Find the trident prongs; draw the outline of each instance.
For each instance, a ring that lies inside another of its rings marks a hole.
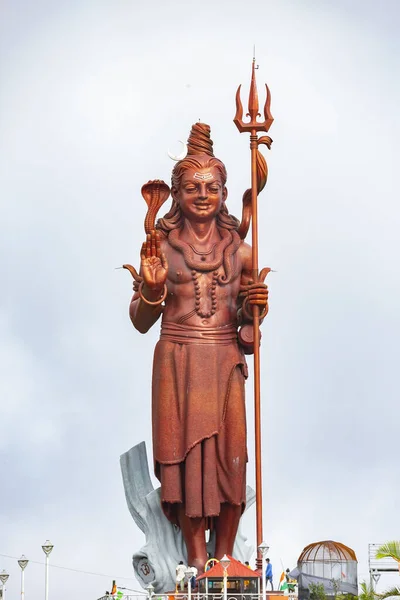
[[[268,131],[274,119],[273,118],[270,111],[270,104],[271,100],[269,88],[266,84],[266,99],[264,107],[264,121],[261,122],[256,119],[260,117],[259,108],[258,95],[255,74],[256,65],[255,62],[255,58],[253,58],[252,69],[252,74],[250,88],[248,107],[248,113],[245,115],[251,118],[249,122],[243,122],[243,108],[240,97],[241,86],[239,86],[236,95],[236,114],[234,120],[234,122],[240,132],[246,132],[253,133],[259,131],[269,132]]]

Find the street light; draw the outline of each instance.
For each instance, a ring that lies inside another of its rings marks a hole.
[[[53,546],[49,540],[46,540],[45,544],[41,546],[46,556],[45,571],[45,600],[48,600],[49,575],[49,556],[54,546]]]
[[[188,584],[188,600],[191,600],[191,580],[194,574],[193,571],[192,567],[188,567],[185,571],[185,576],[187,580]]]
[[[2,583],[2,600],[4,600],[5,596],[5,584],[7,581],[9,577],[9,575],[4,569],[0,574],[0,579]]]
[[[261,553],[262,559],[262,600],[266,600],[266,566],[265,562],[266,556],[269,550],[269,546],[264,542],[262,542],[258,547],[259,552]]]
[[[24,571],[29,561],[25,556],[26,555],[22,555],[20,559],[19,558],[18,563],[21,569],[21,600],[24,600]]]
[[[220,563],[223,569],[223,576],[224,574],[223,583],[223,600],[227,600],[227,572],[231,562],[228,556],[226,554],[221,558]]]
[[[154,587],[150,582],[149,585],[145,587],[146,591],[147,589],[148,595],[149,600],[151,600],[154,593]]]

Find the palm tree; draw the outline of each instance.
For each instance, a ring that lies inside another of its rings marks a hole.
[[[378,595],[381,600],[394,596],[400,596],[400,588],[398,587],[394,587],[387,590],[382,594]]]
[[[360,600],[375,600],[376,596],[373,585],[370,583],[365,582],[367,581],[363,581],[360,585],[361,591],[358,597],[359,599]]]
[[[376,555],[377,559],[387,558],[391,558],[397,561],[400,572],[400,541],[389,541],[378,548]]]

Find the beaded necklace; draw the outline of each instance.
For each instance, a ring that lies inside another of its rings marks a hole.
[[[236,231],[232,231],[224,229],[219,230],[222,239],[218,242],[208,251],[197,251],[194,246],[184,241],[179,238],[179,229],[171,230],[168,237],[169,244],[182,254],[186,265],[191,271],[195,294],[195,308],[193,312],[202,318],[208,318],[214,315],[217,309],[217,294],[216,289],[218,284],[223,285],[227,284],[231,279],[234,274],[232,267],[228,258],[235,253],[239,246],[241,241]],[[211,305],[210,310],[205,310],[201,307],[202,303],[202,299],[200,283],[200,278],[209,276],[212,271],[212,277],[211,282],[206,288],[210,295]],[[214,253],[214,258],[208,262],[206,257],[211,254]],[[200,255],[201,260],[199,261],[194,258],[194,254]],[[185,318],[189,318],[193,313],[188,313]],[[221,273],[219,267],[224,266]]]
[[[212,280],[210,290],[211,304],[211,308],[208,312],[201,310],[201,291],[199,281],[200,277],[205,275],[205,274],[198,273],[194,268],[191,272],[194,285],[195,293],[195,308],[196,314],[202,318],[208,318],[214,315],[216,311],[217,307],[217,303],[216,290],[218,279],[218,271],[214,271],[212,275]]]

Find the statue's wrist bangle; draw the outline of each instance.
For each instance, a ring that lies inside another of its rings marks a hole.
[[[248,297],[247,296],[243,302],[242,307],[244,313],[247,318],[251,320],[253,319],[253,315],[252,306],[248,301]],[[267,315],[268,311],[268,305],[266,305],[261,311],[260,309],[259,319],[262,319]]]
[[[164,284],[163,294],[159,300],[153,302],[146,299],[144,295],[143,296],[143,291],[144,281],[142,281],[139,286],[138,292],[141,300],[148,305],[152,306],[156,306],[161,304],[165,299],[167,295],[168,290],[166,284]]]

